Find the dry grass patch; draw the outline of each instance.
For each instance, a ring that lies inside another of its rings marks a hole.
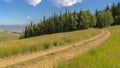
[[[98,29],[88,29],[86,30],[75,31],[71,32],[59,33],[47,35],[38,36],[25,39],[19,40],[10,41],[6,42],[1,42],[0,45],[0,57],[5,57],[18,54],[29,52],[37,51],[50,48],[56,46],[58,46],[71,43],[83,40],[91,37],[96,35],[100,33],[100,30]]]

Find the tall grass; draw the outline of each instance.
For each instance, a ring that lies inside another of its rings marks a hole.
[[[120,58],[120,26],[113,26],[115,27],[105,28],[111,31],[112,33],[112,34],[111,38],[99,47],[100,48],[90,50],[89,52],[82,56],[79,56],[72,60],[73,61],[66,62],[68,61],[61,63],[59,63],[57,67],[58,68],[120,68],[120,60],[119,62]]]
[[[0,57],[5,57],[19,54],[28,52],[32,52],[36,51],[43,50],[53,47],[57,46],[64,45],[75,42],[83,40],[91,37],[100,33],[100,30],[98,29],[86,29],[88,30],[75,31],[71,32],[61,33],[46,35],[38,36],[25,39],[20,40],[16,40],[5,42],[1,42],[0,45]]]

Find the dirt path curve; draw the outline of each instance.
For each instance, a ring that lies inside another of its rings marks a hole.
[[[72,59],[79,54],[82,54],[86,52],[92,48],[97,46],[101,44],[107,40],[111,35],[111,34],[112,33],[107,30],[102,30],[100,34],[96,36],[86,40],[84,40],[78,43],[69,45],[67,46],[63,46],[51,48],[45,51],[36,52],[34,53],[20,56],[7,59],[1,59],[0,62],[0,67],[4,67],[8,66],[8,68],[13,68],[13,67],[18,68],[53,68],[54,64],[55,66],[59,60],[64,59],[68,60]],[[15,65],[13,66],[11,67],[11,65]]]

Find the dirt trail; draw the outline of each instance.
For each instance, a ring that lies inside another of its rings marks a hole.
[[[68,60],[72,59],[76,56],[84,53],[91,49],[91,48],[96,47],[106,41],[111,35],[111,33],[110,32],[106,30],[102,30],[100,34],[96,36],[86,40],[84,40],[78,43],[69,45],[67,46],[63,46],[51,48],[45,51],[35,52],[35,53],[23,55],[16,57],[5,59],[1,59],[0,62],[0,67],[3,67],[10,66],[7,68],[13,68],[13,67],[18,68],[53,68],[53,66],[57,64],[57,62],[61,60],[61,59],[65,59]],[[10,65],[15,65],[12,67]]]

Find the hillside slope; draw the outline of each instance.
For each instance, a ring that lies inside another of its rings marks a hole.
[[[2,59],[4,62],[7,58],[7,60],[8,61],[8,59],[13,58],[14,60],[16,56],[17,60],[19,56],[21,56],[25,55],[29,56],[28,54],[32,55],[32,53],[36,53],[40,51],[41,52],[48,50],[52,48],[54,48],[56,50],[57,50],[56,48],[63,47],[64,49],[64,46],[59,46],[62,45],[67,45],[82,41],[83,40],[87,39],[96,35],[100,34],[101,30],[99,29],[89,29],[85,30],[75,31],[72,32],[60,33],[47,35],[39,36],[34,37],[20,40],[15,40],[11,41],[3,42],[0,43],[0,51],[1,63],[2,63]],[[3,64],[0,64],[0,65],[4,65]],[[40,54],[41,56],[40,52],[38,55]],[[6,62],[4,63],[5,65],[6,63]],[[10,63],[11,63],[13,62],[8,62]],[[67,46],[70,47],[72,46]],[[22,60],[24,60],[23,58]]]
[[[0,30],[0,42],[6,41],[15,40],[19,38],[19,35],[17,34],[12,33],[3,31],[4,30]]]
[[[18,40],[16,40],[5,42],[1,42],[0,45],[0,57],[9,57],[13,55],[21,54],[25,53],[29,53],[41,50],[43,50],[53,47],[63,45],[65,45],[69,43],[80,41],[88,38],[98,34],[100,33],[100,30],[98,29],[89,29],[85,30],[75,31],[71,32],[61,33],[46,35],[38,36],[30,38]]]
[[[4,61],[0,63],[1,66],[7,65],[11,65],[14,64],[16,65],[14,65],[11,67],[9,68],[53,68],[54,64],[55,66],[57,62],[58,61],[62,59],[64,59],[68,60],[72,59],[76,56],[80,54],[82,54],[90,50],[91,48],[96,47],[107,40],[111,35],[111,33],[110,32],[106,30],[102,30],[102,32],[98,35],[88,39],[86,39],[82,41],[72,44],[67,44],[70,46],[65,46],[53,48],[42,52],[33,53],[33,54],[20,57],[17,57],[15,60],[15,58],[12,60],[13,59],[5,61],[4,59]],[[20,60],[21,62],[24,61],[25,61],[24,63],[20,63]],[[17,66],[15,63],[19,63]],[[2,63],[6,63],[7,64],[2,64]],[[17,62],[14,62],[15,61]],[[8,61],[8,64],[7,63]]]
[[[60,63],[59,64],[57,68],[89,68],[87,67],[92,68],[120,68],[120,60],[119,62],[120,58],[119,59],[120,55],[120,26],[113,26],[115,27],[105,28],[111,31],[112,33],[112,35],[110,39],[103,44],[98,48],[94,48],[90,50],[91,51],[85,54],[86,55],[76,57],[75,59],[68,62]]]

